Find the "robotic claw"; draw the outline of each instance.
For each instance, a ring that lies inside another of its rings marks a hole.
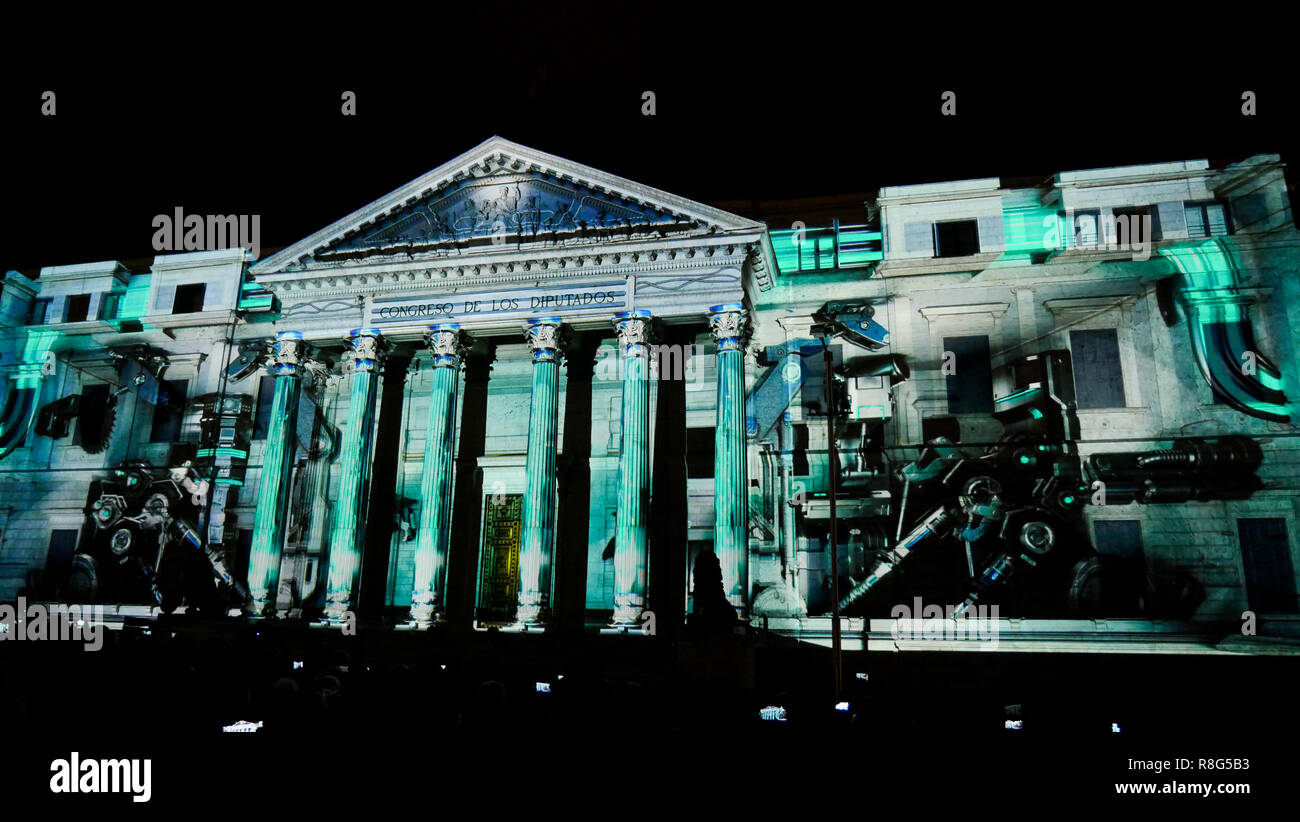
[[[1248,498],[1263,485],[1255,474],[1263,458],[1255,441],[1241,437],[1179,440],[1166,450],[1096,453],[1085,461],[1079,456],[1069,351],[1050,351],[1020,360],[994,373],[995,416],[1003,422],[1007,433],[980,456],[969,457],[945,438],[932,440],[918,458],[898,472],[903,488],[897,538],[890,549],[876,551],[865,579],[849,579],[853,589],[838,603],[842,611],[849,609],[916,552],[955,539],[965,546],[968,573],[967,596],[954,612],[960,616],[1004,587],[1008,581],[1048,561],[1072,563],[1095,555],[1081,527],[1085,505],[1156,504]],[[903,535],[909,497],[918,495],[936,503]]]
[[[905,496],[919,488],[949,499],[931,510],[889,550],[877,552],[873,570],[841,600],[840,609],[848,609],[916,551],[956,536],[965,545],[970,576],[969,594],[955,612],[960,616],[1006,581],[1022,566],[1034,567],[1074,529],[1087,498],[1088,488],[1079,472],[1072,445],[1014,439],[993,447],[980,457],[968,458],[942,437],[929,444],[920,459],[904,468]]]
[[[77,601],[152,602],[168,613],[184,602],[201,610],[222,611],[246,598],[244,587],[227,569],[224,547],[216,545],[206,548],[193,523],[199,518],[208,481],[196,479],[189,463],[165,472],[141,461],[111,470],[110,478],[92,482],[88,512],[94,530],[86,548],[74,556],[66,592]]]

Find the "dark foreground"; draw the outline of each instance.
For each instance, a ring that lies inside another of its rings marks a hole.
[[[321,805],[338,816],[377,811],[471,814],[494,819],[516,808],[602,816],[662,803],[686,813],[703,807],[749,814],[754,806],[866,816],[878,802],[915,807],[939,802],[1025,813],[1104,801],[1175,807],[1187,802],[1214,803],[1217,815],[1256,801],[1283,802],[1294,783],[1300,715],[1295,690],[1300,663],[1277,657],[870,653],[845,654],[843,710],[835,710],[830,651],[760,634],[690,641],[641,636],[535,636],[361,631],[356,637],[302,626],[179,622],[108,632],[98,653],[68,642],[7,642],[0,646],[0,689],[6,709],[0,795],[20,805],[83,812],[242,814],[304,813]],[[152,799],[134,804],[124,795],[51,794],[51,763],[76,751],[80,759],[151,759]],[[1115,782],[1249,783],[1251,795],[1116,797]],[[1137,770],[1129,760],[1180,760],[1191,768]],[[256,733],[223,733],[237,721],[264,723]],[[763,708],[785,708],[785,721],[762,720]]]

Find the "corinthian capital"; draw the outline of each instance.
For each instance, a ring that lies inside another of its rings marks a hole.
[[[647,345],[650,340],[652,329],[652,313],[647,310],[633,310],[615,314],[613,324],[618,336],[620,350],[626,357],[647,357]]]
[[[276,374],[294,374],[307,355],[308,345],[304,342],[302,332],[292,331],[282,331],[277,334],[270,348],[270,370]]]
[[[524,331],[525,337],[532,350],[532,358],[534,363],[558,361],[568,340],[568,326],[564,325],[560,318],[532,318],[526,323]]]
[[[346,354],[345,370],[356,371],[381,371],[390,347],[378,329],[353,329],[345,340],[349,349]]]
[[[719,352],[733,350],[743,350],[744,345],[750,331],[748,313],[740,303],[733,303],[713,306],[709,310],[708,323]]]
[[[432,324],[425,339],[433,355],[433,364],[435,368],[442,367],[457,368],[466,353],[468,338],[457,323]]]

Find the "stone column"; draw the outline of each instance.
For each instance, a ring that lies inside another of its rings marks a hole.
[[[255,512],[248,578],[250,598],[246,612],[253,617],[263,617],[274,613],[278,593],[282,551],[286,535],[293,456],[296,446],[296,425],[301,387],[299,366],[305,352],[301,332],[283,331],[276,335],[268,370],[274,377],[274,390]]]
[[[558,371],[565,330],[559,318],[537,318],[527,321],[525,336],[532,350],[533,368],[526,464],[525,494],[522,507],[519,597],[515,628],[523,630],[544,630],[550,611],[550,570],[555,532],[556,461],[558,446]]]
[[[717,346],[717,384],[714,483],[715,530],[714,548],[721,566],[724,591],[742,619],[748,618],[748,495],[745,415],[744,344],[748,329],[748,316],[742,305],[734,303],[714,306],[709,309],[709,325]]]
[[[376,414],[377,386],[387,347],[379,331],[374,329],[354,329],[346,339],[349,349],[345,356],[345,369],[351,372],[350,402],[341,451],[340,483],[329,536],[329,562],[325,614],[328,620],[338,622],[352,609],[352,595],[358,580],[365,526],[365,501],[363,496],[369,475],[371,445]]]
[[[622,398],[614,560],[615,581],[613,625],[623,627],[639,627],[646,600],[647,566],[648,459],[649,365],[648,340],[652,313],[643,309],[615,314],[614,326],[618,334],[622,372]]]
[[[461,361],[464,351],[463,336],[457,323],[432,325],[427,340],[433,354],[433,377],[421,480],[421,512],[415,554],[415,567],[410,618],[417,627],[427,627],[443,617],[451,528],[453,474],[452,466],[458,382]]]

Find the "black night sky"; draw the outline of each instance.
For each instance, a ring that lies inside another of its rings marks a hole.
[[[1119,31],[1066,33],[1069,20],[1036,20],[1037,32],[992,31],[953,23],[938,33],[860,11],[821,10],[759,19],[754,11],[684,20],[587,7],[562,20],[534,7],[504,8],[470,19],[442,18],[376,28],[372,22],[314,21],[287,32],[176,28],[137,40],[51,41],[7,69],[0,104],[5,114],[2,265],[34,275],[41,266],[115,259],[144,271],[153,255],[151,218],[181,206],[187,213],[259,214],[263,254],[294,242],[465,151],[494,134],[697,200],[769,217],[745,202],[867,194],[880,186],[992,176],[1027,185],[1062,170],[1200,158],[1226,164],[1263,151],[1291,156],[1288,126],[1300,104],[1279,43],[1205,47],[1203,29],[1196,42],[1207,58],[1180,58],[1181,24],[1125,22]],[[1248,88],[1258,95],[1258,116],[1241,116],[1241,93]],[[940,116],[940,94],[957,92],[957,117]],[[342,91],[357,92],[357,116],[340,114]],[[57,116],[41,116],[41,93],[57,92]],[[642,116],[642,93],[656,93],[656,116]]]
[[[1033,6],[858,3],[848,7],[756,2],[719,9],[705,4],[435,3],[235,7],[171,4],[146,29],[114,5],[100,10],[7,8],[0,96],[0,272],[116,259],[143,273],[152,263],[155,214],[259,215],[262,256],[302,239],[495,135],[698,201],[773,222],[842,208],[844,220],[862,219],[862,202],[882,186],[1000,176],[1006,185],[1034,185],[1063,170],[1202,159],[1218,167],[1264,152],[1282,155],[1297,205],[1295,30],[1276,12],[1240,5],[1211,11],[1191,4],[1142,12],[1127,4]],[[949,796],[984,816],[1065,807],[1110,796],[1115,780],[1136,780],[1129,758],[1255,757],[1254,771],[1178,775],[1179,780],[1253,782],[1272,804],[1295,779],[1294,657],[1035,653],[928,655],[874,654],[861,726],[809,697],[786,695],[824,710],[802,730],[765,723],[740,735],[722,729],[757,724],[744,690],[719,678],[701,698],[673,691],[642,725],[628,724],[649,701],[639,689],[607,689],[583,644],[505,644],[494,635],[419,648],[376,643],[351,657],[306,632],[285,635],[282,653],[248,627],[226,649],[183,634],[171,659],[54,657],[70,674],[34,665],[30,704],[0,671],[8,747],[0,769],[0,805],[46,795],[51,760],[79,750],[87,756],[154,758],[160,798],[228,816],[308,798],[391,816],[390,801],[416,804],[425,816],[449,810],[500,819],[512,799],[536,813],[623,813],[657,797],[691,818],[729,819],[752,800],[798,802],[801,816],[845,807],[858,816]],[[466,702],[463,738],[431,730],[461,722],[431,708],[462,678],[459,661],[488,658],[529,670],[576,670],[560,708],[525,688],[531,725],[492,718],[491,692]],[[347,672],[370,689],[336,703],[326,723],[281,692],[228,721],[288,717],[259,736],[221,734],[209,719],[224,704],[247,704],[240,678],[298,666],[303,648],[311,670]],[[792,642],[765,650],[763,689],[795,681],[818,701],[832,683],[828,653]],[[1030,725],[1065,741],[1055,750],[1002,732],[1023,701]],[[609,652],[610,669],[674,665],[671,653]],[[400,652],[420,656],[419,666],[371,670],[358,662]],[[956,92],[957,116],[941,116],[941,93]],[[357,93],[357,116],[341,115],[343,91]],[[1242,116],[1242,92],[1256,94],[1257,115]],[[44,91],[56,92],[56,115],[41,115]],[[642,115],[643,92],[655,93],[655,116]],[[90,733],[91,708],[113,718]],[[104,797],[71,797],[99,813]],[[148,647],[166,643],[165,621]],[[1218,797],[1203,807],[1240,808]]]

